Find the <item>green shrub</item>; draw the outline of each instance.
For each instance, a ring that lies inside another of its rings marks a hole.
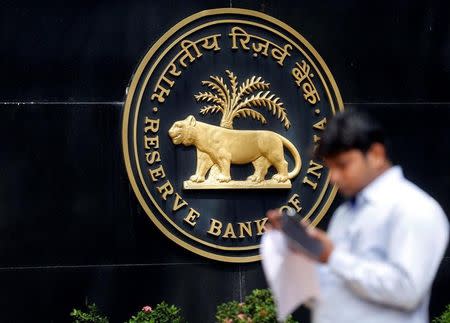
[[[231,301],[220,305],[217,307],[216,318],[216,322],[221,323],[277,323],[276,309],[271,292],[267,289],[256,289],[249,295],[245,299],[243,303],[239,303],[235,301]],[[288,323],[299,323],[293,319],[290,315],[285,322]]]
[[[450,323],[450,304],[449,304],[444,311],[440,316],[433,319],[432,322],[433,323]]]
[[[87,311],[83,311],[78,309],[73,309],[70,315],[73,319],[73,323],[109,323],[109,321],[107,317],[102,314],[101,314],[96,305],[97,304],[90,304],[86,303],[87,309]]]
[[[130,320],[126,323],[180,323],[185,322],[180,313],[182,311],[174,305],[170,305],[164,302],[160,302],[153,310],[150,306],[143,307],[136,315],[132,316]]]

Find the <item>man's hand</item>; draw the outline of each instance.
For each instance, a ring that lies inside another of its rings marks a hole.
[[[308,234],[313,238],[320,241],[322,243],[323,249],[323,250],[318,260],[323,263],[327,263],[334,249],[334,245],[333,243],[328,236],[326,232],[320,229],[316,228],[309,227],[308,230]]]
[[[280,230],[282,225],[281,223],[282,215],[280,210],[278,209],[274,209],[276,210],[271,210],[267,211],[266,216],[268,219],[268,221],[266,225],[266,230],[269,229],[269,230],[273,228],[273,229]]]
[[[329,238],[327,234],[323,230],[316,228],[309,227],[309,221],[303,221],[298,224],[307,227],[307,231],[310,236],[315,239],[320,241],[323,246],[323,250],[320,256],[317,260],[323,263],[327,263],[332,252],[334,248],[334,244]],[[274,229],[281,230],[282,224],[282,215],[281,210],[277,209],[275,210],[269,210],[266,214],[268,221],[266,225],[266,230]]]

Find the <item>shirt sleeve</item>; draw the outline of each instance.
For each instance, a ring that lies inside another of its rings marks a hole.
[[[406,310],[414,310],[429,290],[447,245],[449,232],[448,222],[440,206],[431,208],[407,209],[398,212],[390,229],[391,233],[386,260],[382,261],[369,260],[360,255],[356,255],[349,251],[337,248],[333,251],[328,264],[332,270],[342,278],[353,292],[365,299],[382,304]]]

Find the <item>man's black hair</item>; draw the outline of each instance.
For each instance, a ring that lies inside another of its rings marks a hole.
[[[360,151],[366,153],[374,143],[380,143],[386,146],[386,140],[384,132],[380,125],[376,122],[368,117],[367,115],[350,111],[337,113],[328,123],[319,143],[319,145],[316,151],[317,156],[323,158],[334,157],[340,153],[355,149]]]

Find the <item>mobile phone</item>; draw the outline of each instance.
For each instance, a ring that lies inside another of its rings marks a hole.
[[[321,254],[323,250],[323,246],[321,242],[311,237],[307,232],[305,227],[301,225],[299,221],[296,217],[296,213],[294,209],[289,208],[282,211],[282,222],[281,231],[288,237],[291,247],[295,248],[299,251],[315,259],[319,259]]]

